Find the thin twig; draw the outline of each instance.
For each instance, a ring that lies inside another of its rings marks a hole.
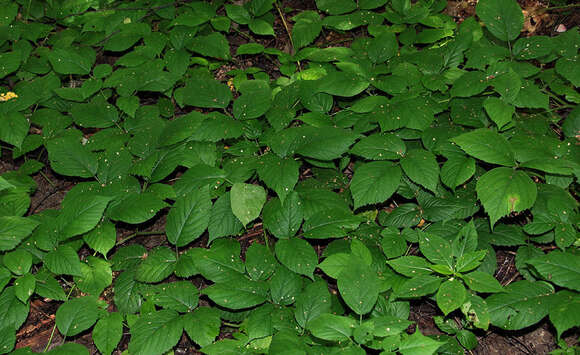
[[[56,322],[55,322],[48,341],[43,351],[44,352],[46,352],[49,348],[53,338],[56,328]],[[75,288],[75,287],[74,283],[69,292],[66,296],[66,297],[65,301],[67,301]],[[63,339],[64,341],[64,338]]]

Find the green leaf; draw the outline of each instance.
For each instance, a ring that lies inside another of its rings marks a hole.
[[[419,245],[421,253],[431,262],[435,264],[439,264],[448,266],[451,268],[453,265],[453,254],[451,244],[446,240],[439,236],[434,234],[423,233],[419,235]]]
[[[318,266],[321,270],[329,276],[333,278],[337,279],[342,271],[346,268],[350,261],[352,255],[350,254],[338,252],[331,255],[325,258]]]
[[[174,271],[176,262],[176,256],[174,252],[167,247],[162,246],[151,250],[138,267],[136,273],[136,280],[149,283],[154,283],[162,281]]]
[[[263,19],[255,18],[249,23],[249,27],[252,32],[259,35],[269,35],[274,36],[275,34],[272,25],[264,20]]]
[[[111,312],[106,316],[98,320],[92,332],[92,338],[95,345],[100,352],[104,355],[110,355],[116,348],[123,335],[123,316],[118,312]]]
[[[443,345],[443,342],[439,342],[423,335],[417,327],[414,333],[410,336],[403,340],[399,346],[398,351],[403,355],[429,355],[435,353],[437,349]]]
[[[107,261],[95,257],[89,256],[84,263],[81,263],[81,272],[82,276],[74,278],[75,282],[80,290],[85,293],[97,296],[101,294],[105,288],[111,285],[112,281],[112,273],[110,265]]]
[[[469,252],[458,257],[456,263],[455,267],[456,271],[461,272],[467,272],[472,270],[476,268],[480,265],[487,254],[487,250],[477,250],[479,251]]]
[[[246,328],[249,339],[258,339],[270,336],[273,334],[274,330],[272,324],[272,314],[274,311],[274,306],[268,303],[258,307],[251,311],[249,315],[246,319]]]
[[[21,241],[21,240],[30,235],[39,224],[39,222],[25,217],[9,216],[0,216],[0,251],[6,251],[15,248]]]
[[[140,103],[139,102],[139,98],[136,96],[122,96],[124,97],[119,97],[116,102],[117,107],[123,112],[130,116],[134,118],[135,116],[136,111],[138,108]]]
[[[202,36],[199,35],[194,37],[189,46],[190,50],[205,56],[212,57],[219,59],[229,60],[231,57],[230,52],[229,43],[227,39],[222,33],[215,32],[208,35]]]
[[[542,108],[547,110],[549,107],[549,96],[540,90],[541,89],[530,80],[525,80],[522,84],[521,88],[513,102],[516,107],[529,108]]]
[[[171,26],[180,26],[195,27],[205,23],[209,21],[215,15],[215,11],[210,10],[212,8],[208,6],[208,9],[203,8],[203,5],[207,5],[204,3],[198,3],[199,6],[194,8],[194,11],[190,12],[186,12],[178,16],[171,22]]]
[[[3,190],[11,189],[16,187],[7,180],[4,178],[0,176],[0,191],[5,191]]]
[[[232,212],[242,223],[245,226],[254,219],[258,218],[263,206],[266,201],[266,192],[261,186],[242,183],[235,183],[232,187],[230,193]]]
[[[227,85],[223,84],[212,78],[203,76],[194,77],[186,81],[185,87],[176,89],[174,93],[175,99],[179,106],[187,106],[185,105],[207,108],[223,108],[227,107],[232,99],[232,94]]]
[[[92,48],[87,46],[88,47],[80,47],[68,49],[58,48],[53,49],[52,51],[48,53],[48,59],[54,70],[56,72],[60,74],[72,74],[85,75],[90,73],[95,62],[96,58],[96,53]]]
[[[246,256],[245,265],[246,271],[252,280],[258,281],[267,279],[274,273],[275,269],[278,264],[268,247],[262,244],[254,243],[246,250]]]
[[[487,74],[481,71],[470,71],[466,72],[454,82],[452,87],[450,91],[450,94],[455,97],[470,97],[479,94],[485,90],[490,84],[487,78]]]
[[[252,307],[261,304],[266,301],[268,288],[265,282],[252,281],[241,275],[237,279],[232,279],[227,283],[216,283],[202,290],[202,293],[207,295],[211,300],[220,306],[230,309],[237,310]]]
[[[557,50],[557,46],[558,44],[556,40],[554,40],[547,36],[535,35],[535,36],[519,38],[513,46],[513,53],[521,60],[525,60],[534,59],[546,56],[552,52]]]
[[[92,249],[106,257],[107,253],[115,246],[117,234],[116,235],[115,225],[109,221],[99,223],[96,227],[84,235],[83,234],[83,239],[91,249]]]
[[[443,165],[440,172],[441,176],[441,181],[447,186],[453,189],[462,184],[472,177],[475,172],[475,161],[473,158],[465,156],[451,156]]]
[[[396,296],[400,298],[418,298],[427,295],[432,294],[437,291],[442,280],[441,278],[429,275],[420,275],[406,281],[398,288],[396,292]]]
[[[322,29],[322,22],[318,13],[310,10],[306,10],[301,12],[292,18],[295,22],[292,28],[292,38],[295,49],[298,49],[306,46],[312,43],[319,35]]]
[[[97,306],[97,300],[96,296],[87,296],[85,297],[75,298],[67,301],[59,307],[56,313],[55,323],[62,334],[66,336],[74,336],[88,329],[93,326],[97,320],[99,315],[99,310]]]
[[[109,37],[104,46],[105,50],[120,52],[124,51],[132,47],[135,43],[141,39],[146,35],[150,33],[150,29],[149,25],[144,23],[138,22],[133,23],[124,23],[116,33]]]
[[[214,242],[209,250],[207,249],[196,248],[192,249],[191,254],[200,273],[207,279],[214,282],[221,282],[225,283],[232,279],[238,279],[244,272],[244,266],[239,256],[241,251],[240,245],[238,241],[227,239],[219,239]]]
[[[15,275],[23,275],[29,272],[33,262],[32,255],[27,251],[23,249],[17,249],[3,255],[2,261],[3,265]]]
[[[303,226],[303,230],[305,238],[319,239],[336,238],[340,238],[348,234],[348,232],[354,230],[363,222],[363,217],[355,215],[349,212],[338,209],[331,209],[329,210],[324,210],[316,213],[306,220]]]
[[[303,355],[307,354],[307,346],[304,344],[302,339],[294,332],[290,330],[282,330],[274,335],[271,341],[269,350],[271,354],[290,355],[296,354]]]
[[[30,126],[30,124],[23,114],[19,112],[12,112],[0,115],[0,140],[13,145],[18,148],[21,148],[25,138],[28,134]]]
[[[220,115],[216,114],[210,116],[205,120],[203,125],[198,129],[195,132],[190,138],[191,140],[210,142],[216,142],[223,139],[236,138],[243,134],[243,125],[240,121]]]
[[[461,329],[456,335],[457,339],[463,347],[469,350],[473,350],[478,344],[478,342],[477,338],[473,332],[465,329]]]
[[[383,252],[389,259],[402,256],[406,252],[407,248],[407,244],[404,238],[399,234],[398,230],[391,228],[385,228],[381,233],[382,238],[381,241],[381,245]]]
[[[404,156],[406,152],[405,144],[399,137],[394,134],[373,134],[363,138],[351,148],[351,153],[370,160],[397,160]]]
[[[7,287],[0,295],[0,329],[7,328],[14,330],[18,329],[25,321],[29,313],[29,305],[22,302],[15,295],[15,291],[14,287]]]
[[[170,310],[160,310],[142,315],[131,327],[131,338],[129,344],[129,351],[133,354],[152,355],[165,353],[177,344],[183,333],[183,325],[182,320],[177,312]]]
[[[36,280],[34,275],[29,273],[17,278],[14,282],[14,292],[16,296],[21,302],[26,303],[35,291],[36,284]]]
[[[461,276],[469,288],[477,292],[494,293],[502,292],[505,290],[498,281],[491,275],[487,273],[479,271],[475,271],[468,273]]]
[[[296,301],[296,306],[294,313],[297,323],[303,328],[307,328],[310,321],[322,314],[330,313],[331,309],[331,298],[326,283],[322,281],[317,281],[306,286],[303,292],[299,296]]]
[[[67,298],[62,287],[59,283],[46,269],[42,269],[42,270],[36,273],[35,277],[37,281],[35,291],[39,296],[56,300],[61,301],[65,301]]]
[[[156,194],[144,192],[146,193],[127,193],[120,202],[115,203],[110,206],[109,215],[110,218],[118,221],[133,224],[139,224],[147,221],[155,216],[157,212],[168,205],[160,198]]]
[[[275,252],[278,259],[282,264],[294,272],[312,278],[314,270],[318,264],[318,258],[316,253],[310,244],[305,240],[297,238],[293,238],[289,239],[282,239],[277,242],[275,248]]]
[[[421,275],[427,275],[432,273],[431,264],[424,259],[424,258],[412,255],[406,255],[392,260],[388,260],[387,263],[397,272],[405,276],[409,277],[413,277]]]
[[[467,293],[465,288],[462,282],[456,279],[449,279],[441,284],[437,292],[436,296],[437,304],[445,316],[452,311],[461,307],[464,302],[466,298]]]
[[[81,264],[78,256],[75,250],[71,247],[67,245],[61,245],[57,249],[46,254],[43,261],[45,265],[49,270],[58,275],[63,274],[67,275],[82,276]]]
[[[263,115],[270,108],[272,101],[272,95],[269,83],[263,80],[246,80],[241,83],[238,89],[242,95],[235,100],[233,106],[233,113],[235,118],[239,120],[243,120],[257,118]]]
[[[350,131],[338,128],[328,127],[323,130],[310,126],[298,128],[296,132],[297,135],[296,139],[298,143],[296,147],[296,153],[311,158],[322,160],[333,160],[341,157],[355,141],[358,136]]]
[[[363,78],[355,74],[346,72],[337,72],[328,73],[324,78],[318,80],[317,92],[324,92],[335,96],[352,97],[362,92],[369,86],[369,82]]]
[[[81,199],[75,199],[64,206],[56,221],[59,227],[60,239],[65,240],[74,236],[85,233],[92,230],[99,223],[106,208],[112,198],[107,196],[93,195],[89,194]]]
[[[274,154],[267,154],[260,157],[257,170],[260,178],[267,186],[275,191],[280,199],[281,202],[284,203],[285,198],[293,189],[298,180],[299,170],[300,165],[296,160],[288,158],[280,158]]]
[[[479,239],[483,242],[489,243],[493,245],[504,246],[512,246],[528,244],[526,243],[527,237],[519,226],[502,224],[498,224],[498,225],[494,227],[494,231],[491,233],[489,233],[482,231],[479,232]]]
[[[17,3],[12,3],[4,2],[2,7],[0,10],[0,26],[4,26],[8,25],[15,19],[18,14],[18,11],[19,7]]]
[[[119,114],[115,106],[108,103],[101,97],[98,97],[89,103],[81,103],[73,105],[70,111],[75,123],[82,127],[95,128],[106,128],[115,125],[119,119]]]
[[[5,286],[13,279],[13,276],[9,270],[4,267],[0,267],[0,293],[3,289],[4,291]]]
[[[0,61],[4,65],[0,67],[0,80],[15,71],[20,67],[22,60],[22,54],[18,51],[14,51],[10,52],[4,52],[0,54]]]
[[[476,12],[479,18],[485,23],[486,27],[494,36],[503,41],[512,41],[518,37],[523,26],[524,17],[521,9],[515,0],[510,0],[506,1],[500,0],[485,0],[477,3]]]
[[[233,21],[239,24],[244,25],[249,24],[252,19],[252,17],[249,13],[244,6],[227,4],[226,3],[225,8],[227,16]]]
[[[346,341],[352,336],[354,328],[356,327],[357,321],[352,318],[326,313],[324,313],[319,316],[311,320],[308,325],[308,328],[315,337],[325,340],[332,341]]]
[[[406,156],[401,159],[401,166],[406,175],[413,181],[421,185],[434,192],[435,192],[439,179],[439,166],[433,154],[428,151],[419,149],[415,149],[407,152]]]
[[[573,254],[556,250],[541,257],[538,257],[528,260],[527,263],[533,266],[546,280],[550,281],[559,286],[565,287],[573,290],[580,291],[580,256]]]
[[[221,237],[233,235],[237,235],[242,230],[243,226],[241,222],[235,216],[232,211],[230,197],[230,192],[226,192],[225,194],[219,197],[212,207],[208,226],[209,238],[208,243],[210,243],[214,240]]]
[[[453,142],[457,144],[468,154],[476,158],[484,161],[490,163],[508,166],[515,166],[515,161],[514,154],[505,138],[497,133],[485,128],[482,128],[463,134],[452,139]]]
[[[61,138],[52,140],[46,143],[46,146],[51,167],[54,171],[62,175],[84,177],[92,177],[97,173],[98,163],[96,155],[88,150],[85,146],[81,145],[80,139],[72,137]]]
[[[168,241],[178,247],[184,246],[199,238],[209,225],[210,217],[210,211],[212,206],[208,189],[203,188],[185,195],[178,197],[167,217],[166,232]]]
[[[382,63],[386,61],[396,55],[398,51],[398,45],[395,34],[391,32],[384,31],[377,36],[373,39],[372,39],[368,49],[368,55],[370,60],[374,63]]]
[[[556,63],[556,71],[565,78],[569,81],[576,87],[580,87],[580,69],[578,69],[578,64],[580,56],[576,55],[574,56],[564,57],[559,59]]]
[[[136,313],[139,309],[144,301],[140,293],[144,289],[143,285],[135,280],[135,271],[124,271],[115,278],[114,285],[114,301],[120,313]]]
[[[477,194],[490,218],[490,223],[492,227],[502,217],[514,212],[520,212],[533,206],[537,195],[537,188],[533,181],[523,172],[509,168],[500,167],[489,171],[479,178],[476,186]]]
[[[534,324],[538,322],[548,314],[551,304],[548,300],[554,292],[554,288],[550,284],[543,282],[532,282],[524,280],[512,283],[505,288],[506,293],[499,293],[492,295],[486,299],[490,314],[492,324],[507,330],[519,330]]]
[[[3,354],[10,352],[13,349],[16,342],[16,331],[10,327],[6,327],[0,328],[0,348],[0,352]]]
[[[192,312],[185,315],[182,320],[185,330],[188,335],[194,342],[202,347],[211,344],[220,333],[221,320],[219,310],[215,308],[205,307],[201,307],[196,309]]]
[[[552,298],[553,305],[549,308],[549,316],[550,320],[556,329],[557,331],[558,338],[561,338],[563,332],[573,327],[580,325],[580,298],[577,293],[566,290],[562,290],[555,294]]]
[[[203,164],[198,164],[188,169],[173,186],[177,195],[184,195],[202,187],[209,186],[210,191],[218,189],[226,177],[226,172],[221,169]]]
[[[246,43],[248,44],[243,44],[238,47],[236,51],[236,56],[245,55],[249,55],[260,54],[264,52],[264,47],[262,44],[256,43]]]
[[[295,192],[292,192],[283,204],[278,198],[272,198],[264,207],[262,217],[264,225],[273,235],[280,239],[287,239],[293,237],[298,231],[302,223],[303,217],[303,213],[302,202],[299,195]]]
[[[399,167],[387,162],[371,162],[359,166],[355,171],[350,187],[354,200],[354,209],[370,204],[382,203],[391,197],[394,192],[398,189],[402,174]]]
[[[491,120],[497,124],[498,130],[510,123],[515,112],[515,107],[509,104],[498,98],[494,97],[489,97],[484,101],[483,106]]]
[[[316,0],[316,5],[319,10],[326,12],[332,15],[338,15],[348,13],[356,9],[357,5],[353,0],[338,0],[334,1],[330,0]]]
[[[277,265],[276,271],[269,281],[270,294],[273,303],[280,305],[289,305],[294,303],[303,288],[303,283],[304,277],[301,276],[289,270],[285,267],[281,265]]]
[[[190,312],[198,306],[199,296],[199,292],[197,288],[193,283],[186,281],[175,281],[177,282],[164,283],[153,289],[153,294],[152,301],[158,306],[164,309],[170,309],[182,313]]]
[[[350,308],[357,314],[362,315],[371,311],[377,301],[380,290],[380,283],[376,272],[370,266],[366,264],[358,257],[351,257],[348,263],[345,267],[339,274],[337,280],[337,284],[341,297]]]

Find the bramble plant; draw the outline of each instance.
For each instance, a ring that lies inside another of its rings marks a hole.
[[[521,330],[548,318],[555,329],[560,353],[574,353],[561,337],[580,324],[580,273],[578,200],[580,112],[580,35],[576,27],[556,36],[520,36],[524,18],[515,0],[479,0],[475,17],[458,24],[442,12],[447,3],[442,0],[316,0],[317,10],[297,12],[274,0],[224,1],[4,0],[0,2],[0,130],[3,158],[12,158],[16,168],[0,175],[0,355],[14,350],[17,333],[29,315],[31,300],[38,297],[58,301],[54,327],[66,339],[50,352],[57,354],[88,354],[88,349],[74,341],[76,335],[89,333],[101,354],[112,354],[126,332],[130,335],[127,354],[162,354],[172,350],[185,333],[204,354],[460,354],[477,346],[477,335],[489,329]],[[37,186],[33,177],[49,174],[75,182],[58,209],[32,210],[30,200]],[[432,300],[441,313],[433,319],[444,335],[426,337],[409,318],[411,300]],[[519,278],[503,285],[495,278],[497,247],[515,250]],[[267,45],[274,36],[288,36],[291,47],[283,50]],[[149,249],[138,243],[154,233],[166,238]],[[276,67],[276,72],[245,65],[247,59]],[[336,43],[316,41],[331,32],[338,34]],[[231,44],[232,33],[248,43]],[[16,349],[14,354],[30,354],[30,349]]]

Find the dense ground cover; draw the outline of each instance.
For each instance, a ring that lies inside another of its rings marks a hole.
[[[447,1],[357,0],[210,2],[136,1],[0,0],[0,354],[51,350],[55,354],[117,353],[142,354],[184,353],[229,354],[352,354],[575,353],[580,321],[580,273],[578,199],[580,112],[580,33],[570,23],[552,34],[527,36],[520,33],[531,24],[516,1],[481,0],[475,8],[476,17],[451,17]]]

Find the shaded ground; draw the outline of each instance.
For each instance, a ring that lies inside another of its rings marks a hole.
[[[486,332],[477,333],[479,344],[470,354],[507,354],[511,355],[528,354],[546,354],[556,348],[555,331],[546,320],[532,327],[518,332],[504,332],[494,328]],[[56,311],[60,303],[45,299],[34,299],[31,303],[28,319],[18,332],[16,348],[29,346],[34,351],[43,351],[49,342],[53,347],[65,341],[55,328],[54,320]],[[518,0],[526,15],[524,35],[555,35],[560,25],[569,28],[580,24],[580,11],[556,10],[545,11],[548,2],[532,0]],[[79,180],[56,175],[50,170],[46,155],[41,153],[39,160],[47,165],[33,177],[39,187],[31,197],[30,215],[43,210],[60,208],[60,204],[65,195]],[[284,51],[291,50],[288,35],[279,16],[275,22],[276,39],[253,38],[244,28],[231,33],[229,38],[233,51],[241,44],[248,42],[248,38],[252,38],[267,47],[274,47]],[[412,303],[410,319],[418,324],[421,331],[425,334],[441,334],[433,322],[433,316],[438,313],[435,304],[428,301]],[[275,62],[262,56],[237,60],[219,70],[216,74],[220,79],[225,79],[227,71],[234,69],[243,69],[254,66],[260,67],[273,78],[279,77],[279,69]],[[504,286],[521,278],[515,266],[514,253],[509,250],[497,250],[498,264],[497,278]],[[458,22],[475,13],[476,0],[449,1],[446,12]],[[164,235],[147,235],[133,238],[126,243],[138,243],[150,248],[166,243]],[[262,234],[261,225],[257,224],[246,235],[239,237],[244,252],[251,243],[264,241],[259,239]],[[17,168],[23,162],[22,158],[15,161],[11,159],[8,151],[3,149],[0,164],[0,174]],[[330,43],[350,42],[352,33],[346,35],[325,32],[316,44],[323,45]],[[298,10],[315,9],[314,1],[291,0],[281,2],[281,7],[288,7]],[[192,342],[184,335],[175,349],[175,354],[198,354]],[[163,211],[155,222],[141,226],[140,232],[163,230],[167,211]],[[90,331],[70,339],[87,346],[92,354],[98,352],[92,343]],[[117,226],[117,240],[122,241],[136,231],[129,226]],[[115,355],[127,348],[129,337],[126,332]],[[566,339],[569,344],[577,342],[578,334],[571,334]],[[231,329],[223,328],[220,338],[229,338]],[[196,243],[196,246],[205,246],[207,241],[207,236]],[[105,291],[104,298],[113,298],[110,289]],[[89,250],[81,250],[81,254],[88,254]],[[63,278],[61,283],[65,284],[69,281]]]

